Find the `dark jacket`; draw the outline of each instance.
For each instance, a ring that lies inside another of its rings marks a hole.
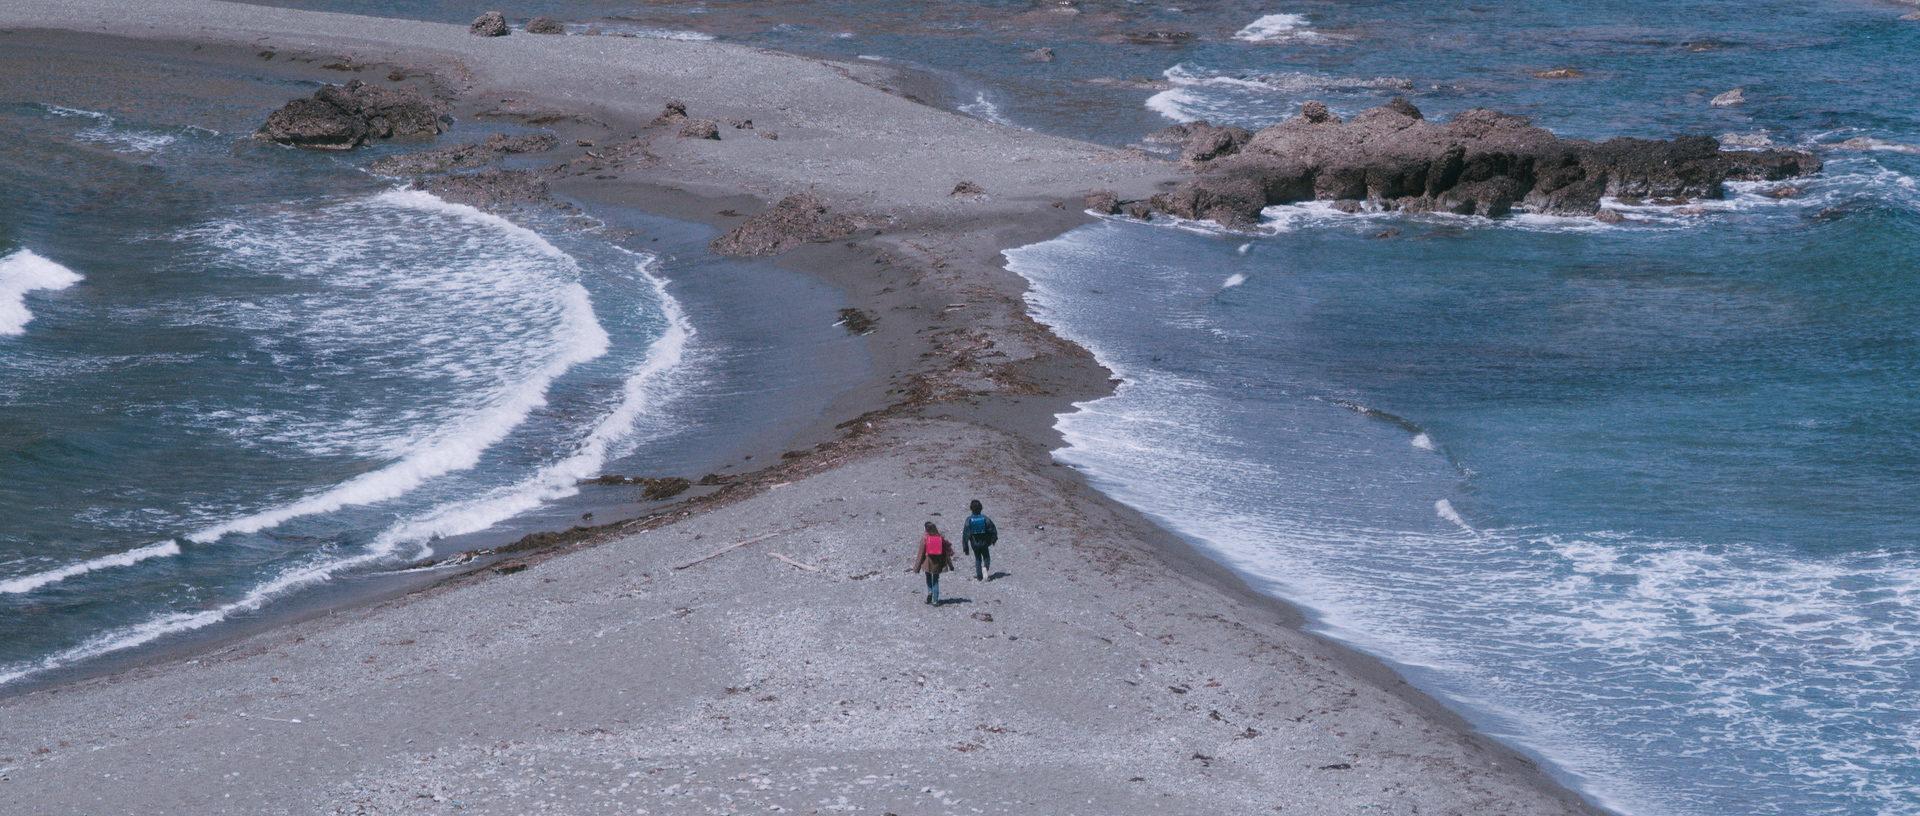
[[[983,514],[973,514],[963,524],[962,544],[964,549],[969,552],[976,548],[992,547],[997,541],[997,530],[992,520]],[[983,531],[977,534],[973,531],[975,518],[984,521]]]

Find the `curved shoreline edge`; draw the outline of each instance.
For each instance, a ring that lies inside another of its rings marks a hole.
[[[0,799],[105,812],[233,807],[259,812],[422,812],[459,800],[472,812],[522,812],[539,796],[692,810],[694,786],[666,794],[661,770],[792,778],[761,790],[760,810],[812,802],[780,791],[877,779],[856,806],[907,811],[949,799],[992,812],[1350,812],[1355,806],[1462,813],[1599,813],[1512,749],[1486,738],[1376,660],[1299,631],[1301,617],[1051,460],[1053,415],[1110,389],[1107,371],[1025,315],[1023,280],[1003,267],[1000,251],[1050,238],[1089,221],[1076,204],[1090,188],[1142,199],[1179,177],[1172,164],[933,110],[882,89],[900,81],[886,68],[834,64],[717,43],[589,37],[471,38],[463,27],[188,0],[140,5],[29,0],[0,9],[0,25],[138,38],[164,48],[294,52],[429,72],[469,109],[529,119],[547,116],[569,142],[639,134],[668,98],[703,118],[746,119],[781,138],[652,139],[630,164],[553,181],[556,194],[726,227],[788,193],[807,191],[874,226],[841,243],[807,245],[776,260],[836,286],[880,321],[868,347],[879,377],[845,394],[786,447],[807,453],[744,476],[736,489],[667,513],[615,540],[542,552],[514,575],[469,574],[416,594],[281,628],[202,655],[0,700]],[[1013,535],[999,555],[1011,577],[983,585],[949,576],[958,603],[927,609],[904,566],[906,538],[929,513],[950,527],[976,495]],[[768,531],[775,538],[683,571],[682,563]],[[605,769],[601,781],[544,779],[558,762]],[[636,768],[663,782],[626,797],[611,789]],[[986,194],[951,195],[963,180]],[[82,781],[119,776],[106,790]]]

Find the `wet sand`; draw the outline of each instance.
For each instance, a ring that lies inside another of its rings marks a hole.
[[[1106,371],[1024,315],[1021,279],[1000,267],[998,252],[1084,224],[1079,195],[1100,187],[1141,198],[1176,176],[1175,167],[1140,156],[953,116],[897,96],[905,79],[879,67],[835,65],[721,44],[597,37],[472,37],[461,27],[181,0],[125,8],[92,1],[8,4],[0,28],[40,27],[143,38],[140,47],[229,60],[305,55],[434,76],[468,114],[545,121],[575,145],[555,157],[557,194],[727,227],[783,195],[808,190],[868,226],[844,242],[803,246],[778,260],[840,288],[877,322],[866,343],[876,377],[836,398],[821,419],[720,486],[592,539],[518,557],[411,595],[307,620],[199,655],[0,700],[0,802],[19,812],[148,813],[819,813],[1575,813],[1595,811],[1371,660],[1299,632],[1300,618],[1050,461],[1052,414],[1108,388]],[[922,521],[956,529],[970,498],[982,499],[1003,530],[991,583],[950,573],[942,606],[925,605],[920,576],[905,571]],[[674,97],[695,117],[754,121],[711,142],[645,126]],[[965,180],[985,195],[950,195]]]

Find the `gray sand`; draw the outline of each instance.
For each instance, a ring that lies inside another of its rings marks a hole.
[[[781,260],[837,285],[881,321],[868,343],[879,377],[845,396],[787,447],[820,447],[619,536],[526,558],[522,572],[473,572],[421,593],[296,624],[200,656],[0,700],[0,813],[999,813],[1014,814],[1249,813],[1552,814],[1597,812],[1370,661],[1297,631],[1298,619],[1049,461],[1051,414],[1106,387],[1104,371],[1023,314],[1019,279],[997,266],[998,250],[1058,233],[1085,219],[1070,202],[1092,187],[1141,197],[1175,175],[1169,164],[934,111],[876,88],[897,80],[878,68],[842,66],[719,44],[590,37],[471,38],[463,28],[187,0],[141,3],[15,1],[0,9],[0,28],[57,28],[180,42],[317,54],[433,71],[471,107],[582,114],[566,126],[601,140],[634,137],[668,97],[683,99],[695,117],[750,119],[781,138],[653,139],[649,155],[561,185],[563,193],[717,223],[743,192],[765,200],[805,189],[883,226],[846,244],[808,246]],[[995,582],[973,582],[970,567],[945,578],[946,605],[926,606],[920,576],[906,572],[922,521],[956,532],[968,498],[981,498],[1002,529]],[[980,185],[985,197],[947,195],[961,179]]]

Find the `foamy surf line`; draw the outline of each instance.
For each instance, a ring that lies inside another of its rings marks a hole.
[[[126,552],[103,556],[83,562],[52,570],[0,581],[0,592],[17,594],[25,593],[78,576],[104,569],[128,566],[154,558],[178,556],[182,551],[176,542],[167,541],[157,543]]]
[[[1232,37],[1235,39],[1250,42],[1271,42],[1291,39],[1306,40],[1320,39],[1319,34],[1306,30],[1309,23],[1308,19],[1301,14],[1268,14],[1245,26]]]
[[[44,290],[59,290],[71,287],[84,279],[81,275],[28,249],[20,249],[0,259],[0,335],[22,335],[33,316],[26,304],[26,297],[29,292]]]
[[[198,630],[223,622],[235,615],[256,611],[274,599],[353,570],[389,561],[407,544],[421,545],[415,558],[429,557],[431,539],[483,530],[548,502],[576,494],[578,482],[597,473],[615,447],[629,436],[639,416],[662,405],[673,388],[673,377],[685,363],[687,349],[696,331],[678,304],[666,291],[666,281],[653,273],[654,258],[642,255],[638,270],[657,295],[668,322],[666,331],[654,341],[646,357],[630,370],[621,400],[592,429],[571,455],[512,485],[493,490],[473,500],[440,506],[413,520],[396,524],[379,534],[364,553],[332,560],[313,560],[287,568],[234,601],[207,610],[166,614],[100,634],[77,646],[24,665],[0,668],[0,686],[107,654],[141,647],[167,636]],[[249,524],[263,520],[260,515],[241,520]],[[100,563],[134,554],[95,559]],[[148,557],[168,554],[158,550]]]
[[[547,404],[546,394],[554,381],[574,366],[601,357],[608,349],[611,340],[594,315],[590,297],[584,286],[574,282],[564,289],[564,306],[573,336],[567,347],[528,377],[497,396],[487,408],[442,431],[392,465],[358,476],[306,499],[197,531],[188,537],[195,542],[210,543],[230,534],[257,532],[300,517],[331,512],[349,506],[371,504],[404,496],[432,478],[475,467],[484,452],[505,438],[535,410]],[[558,258],[571,258],[533,231],[468,206],[447,202],[421,190],[400,190],[381,194],[373,200],[390,205],[446,214],[493,228],[545,255]]]

